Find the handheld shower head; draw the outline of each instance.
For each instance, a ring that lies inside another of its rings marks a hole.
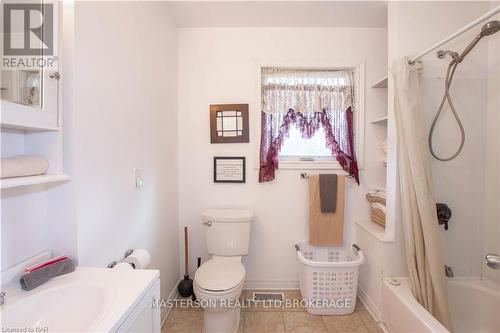
[[[500,21],[496,20],[495,21],[491,21],[485,24],[481,29],[481,31],[474,39],[464,50],[461,54],[459,58],[459,62],[462,62],[465,57],[476,45],[482,38],[488,36],[492,35],[500,30]]]
[[[491,21],[485,24],[481,29],[480,35],[483,37],[491,35],[499,31],[500,29],[500,21],[496,20],[495,21]]]
[[[433,157],[441,161],[448,161],[452,160],[459,155],[464,145],[466,133],[459,116],[453,104],[450,93],[450,88],[456,68],[462,62],[465,57],[477,44],[483,37],[489,36],[494,34],[500,30],[500,21],[495,20],[487,23],[482,27],[480,32],[464,50],[459,56],[455,51],[445,50],[440,50],[436,53],[439,59],[443,59],[448,55],[452,57],[452,59],[448,66],[445,79],[445,92],[441,101],[440,105],[432,123],[428,138],[429,149]],[[433,135],[435,127],[446,101],[447,101],[456,120],[461,132],[461,140],[459,148],[452,156],[445,158],[439,156],[434,152],[433,145]]]

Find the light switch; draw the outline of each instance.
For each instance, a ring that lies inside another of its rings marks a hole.
[[[141,174],[140,169],[134,169],[135,184],[136,188],[140,189],[141,188],[144,186],[144,182],[141,176]]]

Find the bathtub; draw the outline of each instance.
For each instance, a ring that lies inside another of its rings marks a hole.
[[[451,316],[454,333],[500,333],[500,286],[478,278],[462,278],[458,277],[448,280],[449,299]],[[424,333],[450,332],[417,302],[412,295],[408,278],[398,278],[399,286],[391,284],[389,279],[385,280],[383,286],[383,303],[382,320],[387,330],[392,333],[398,332],[403,333],[411,332],[418,333]]]

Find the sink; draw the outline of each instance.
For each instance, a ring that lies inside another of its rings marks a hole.
[[[28,297],[23,297],[19,299],[8,302],[1,309],[2,327],[17,328],[23,328],[27,327],[38,328],[41,333],[45,327],[50,332],[88,332],[93,331],[100,321],[106,314],[113,300],[113,291],[110,285],[109,287],[79,282],[81,283],[65,283],[39,290]]]
[[[5,291],[5,302],[0,307],[0,331],[19,332],[83,332],[87,333],[94,332],[105,333],[126,332],[126,322],[129,316],[146,294],[155,286],[155,297],[159,299],[159,271],[153,270],[115,269],[91,267],[75,267],[75,271],[51,279],[44,284],[29,291],[22,290],[19,283],[19,278],[26,267],[50,258],[50,252],[45,252],[28,260],[24,261],[1,272],[2,280],[1,291]],[[159,327],[160,312],[158,309],[155,324]],[[152,309],[151,305],[145,308]]]

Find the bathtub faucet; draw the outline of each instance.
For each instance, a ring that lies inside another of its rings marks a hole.
[[[454,277],[454,273],[452,267],[445,265],[445,275],[450,278],[453,278]]]

